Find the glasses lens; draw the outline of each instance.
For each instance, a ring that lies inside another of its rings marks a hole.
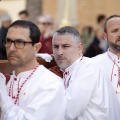
[[[10,47],[11,43],[11,40],[7,39],[5,39],[4,43],[6,47]]]
[[[16,40],[15,42],[15,46],[18,48],[24,48],[25,43],[23,42],[25,41],[20,40]]]

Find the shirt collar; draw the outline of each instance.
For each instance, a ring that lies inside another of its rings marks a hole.
[[[23,72],[19,73],[16,77],[15,71],[13,71],[13,77],[15,78],[19,77],[23,77],[23,78],[28,76],[32,71],[33,70],[31,70]]]
[[[111,52],[110,51],[108,48],[108,55],[114,60],[118,60],[120,58],[118,56]]]
[[[76,64],[82,60],[83,58],[83,56],[80,57],[80,58],[75,61],[72,65],[65,69],[64,74],[65,72],[69,74],[68,75],[72,73],[74,69],[75,67],[76,69]]]

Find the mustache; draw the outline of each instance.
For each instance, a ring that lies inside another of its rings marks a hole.
[[[60,55],[59,56],[58,54],[57,59],[64,59],[66,58]]]
[[[120,41],[120,37],[119,36],[116,40],[118,43]]]
[[[13,52],[12,52],[8,54],[8,59],[11,55],[12,56],[19,58],[17,54]]]

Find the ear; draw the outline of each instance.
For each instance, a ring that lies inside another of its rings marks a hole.
[[[83,50],[83,46],[82,43],[79,43],[78,46],[78,50],[79,54],[81,54]]]
[[[103,32],[103,37],[106,42],[107,42],[107,33]]]
[[[40,43],[36,43],[34,46],[34,50],[36,54],[38,53],[42,46],[42,44]]]

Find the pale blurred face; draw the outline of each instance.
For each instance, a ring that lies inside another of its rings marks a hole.
[[[3,25],[1,26],[5,26],[3,27],[8,28],[10,26],[11,22],[11,20],[7,20],[9,21],[6,21],[2,23]]]
[[[72,63],[76,61],[81,55],[82,51],[82,45],[80,42],[79,44],[74,41],[74,37],[71,35],[67,34],[65,35],[54,35],[52,42],[53,46],[53,54],[56,62],[59,67],[63,70],[64,70],[71,65],[72,65]]]
[[[34,49],[35,45],[33,47],[31,43],[26,43],[24,47],[25,48],[20,49],[16,48],[14,43],[12,43],[10,47],[6,47],[7,55],[9,62],[12,66],[17,67],[25,67],[26,65],[30,65],[30,63],[32,63],[31,60],[32,62],[35,57],[35,47]],[[30,34],[30,33],[29,29],[20,27],[11,27],[8,31],[6,38],[11,40],[14,41],[20,39],[27,42],[32,42],[32,41],[29,36]]]
[[[112,49],[116,51],[120,51],[120,18],[119,17],[115,17],[109,20],[108,21],[106,26],[107,30],[107,35],[105,32],[104,35],[104,39],[108,42],[110,49]]]
[[[24,20],[28,20],[28,16],[26,14],[22,14],[18,16],[21,18],[19,19]]]
[[[49,25],[46,21],[45,17],[40,17],[37,23],[37,25],[41,32],[41,34],[44,34],[46,30]]]

